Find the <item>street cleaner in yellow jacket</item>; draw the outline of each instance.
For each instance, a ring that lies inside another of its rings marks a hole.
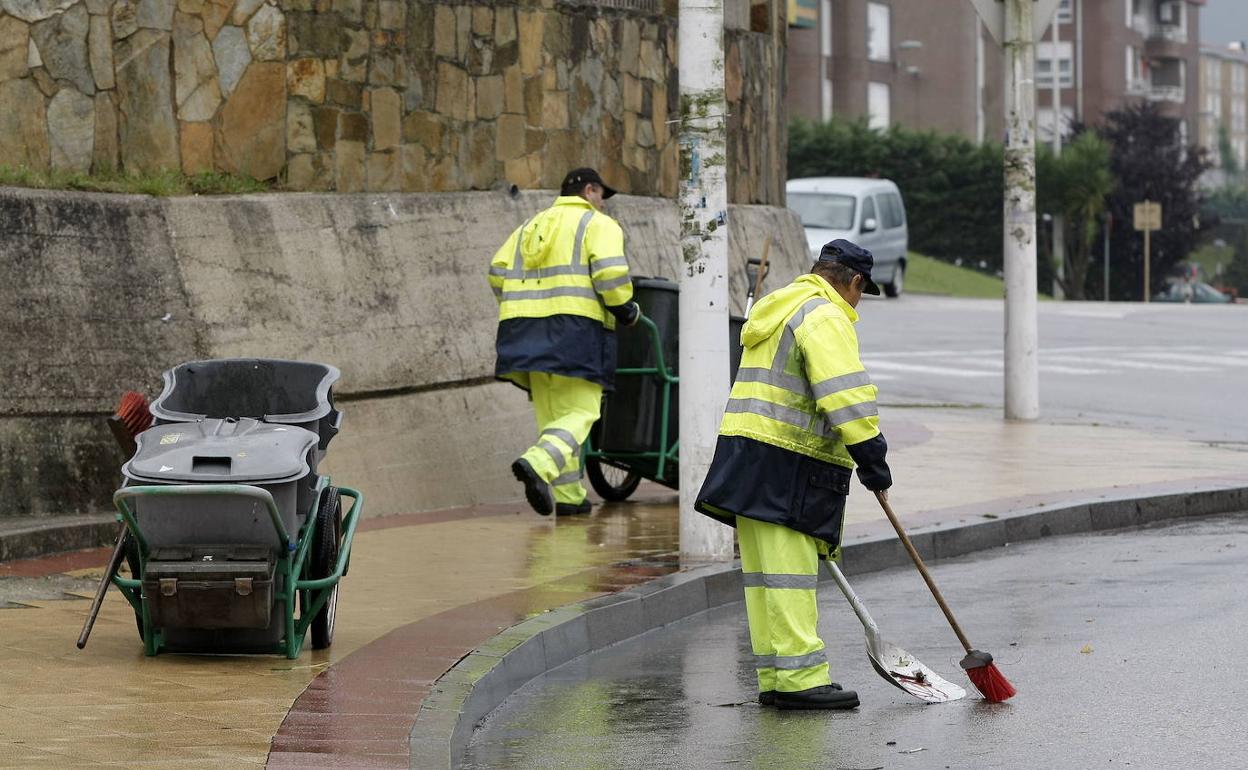
[[[849,709],[859,706],[857,694],[831,681],[824,645],[817,632],[816,589],[819,557],[838,555],[852,470],[857,467],[860,482],[870,490],[881,491],[891,487],[885,440],[879,429],[875,388],[861,363],[855,329],[856,309],[863,293],[880,294],[870,275],[874,260],[870,252],[840,238],[825,245],[811,271],[756,303],[742,333],[743,355],[721,425],[714,458],[696,502],[697,510],[737,529],[748,620],[759,685],[759,703],[786,709]]]
[[[601,212],[603,201],[615,193],[592,168],[569,171],[554,203],[515,230],[494,256],[489,269],[489,281],[499,303],[495,375],[528,390],[537,421],[538,439],[511,465],[514,476],[524,484],[527,501],[541,515],[586,513],[591,509],[582,482],[581,448],[600,412],[603,391],[613,387],[617,354],[615,324],[633,325],[641,314],[632,297],[632,285],[624,252],[623,230],[615,220]]]

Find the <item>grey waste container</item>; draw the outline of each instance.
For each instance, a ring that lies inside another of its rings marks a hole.
[[[157,424],[227,418],[250,418],[272,423],[297,426],[316,433],[319,437],[318,448],[322,454],[341,426],[341,413],[334,407],[332,387],[341,375],[336,367],[323,363],[254,358],[235,358],[186,362],[163,372],[164,389],[150,407]]]
[[[654,452],[666,450],[679,438],[679,385],[671,386],[667,437],[668,447],[661,446],[662,428],[663,380],[657,376],[618,375],[615,390],[604,399],[602,415],[593,435],[596,447],[605,453]],[[674,375],[678,375],[679,336],[679,287],[674,281],[658,278],[634,278],[634,297],[647,317],[654,322],[658,330],[664,365]],[[648,328],[640,325],[618,329],[618,369],[653,368],[658,364],[654,343]],[[657,460],[629,459],[625,464],[645,477],[674,487],[680,477],[675,463],[667,463],[662,477],[657,477]],[[730,377],[734,377],[740,362],[740,331],[746,319],[734,315],[729,322]]]

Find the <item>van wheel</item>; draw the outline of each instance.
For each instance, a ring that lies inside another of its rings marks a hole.
[[[899,263],[896,268],[891,282],[883,284],[883,289],[886,296],[892,298],[898,297],[903,293],[904,285],[904,275],[905,269],[904,264]]]

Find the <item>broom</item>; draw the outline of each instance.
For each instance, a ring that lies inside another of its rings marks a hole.
[[[151,426],[153,421],[147,399],[137,392],[129,391],[124,393],[116,412],[106,420],[121,449],[132,457],[137,449],[136,437]],[[122,522],[112,555],[95,595],[76,645],[79,650],[85,648],[110,583],[119,570],[130,538],[126,525]]]
[[[960,663],[972,683],[989,702],[1003,702],[1016,694],[1016,690],[993,663],[993,657],[989,653],[973,649],[931,577],[922,560],[891,508],[883,492],[877,491],[875,495],[889,520],[929,588],[967,654]]]
[[[147,399],[141,394],[133,391],[127,391],[123,395],[115,413],[107,419],[108,425],[119,445],[128,456],[132,456],[137,448],[135,438],[141,433],[151,427],[153,420]]]

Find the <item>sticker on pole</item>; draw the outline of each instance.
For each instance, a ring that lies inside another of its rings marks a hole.
[[[971,0],[971,2],[998,45],[1003,45],[1005,38],[1005,10],[1003,0]],[[1035,0],[1035,6],[1033,25],[1033,34],[1036,41],[1040,39],[1053,17],[1061,0]]]

